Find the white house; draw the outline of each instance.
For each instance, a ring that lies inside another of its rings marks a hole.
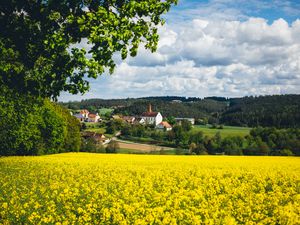
[[[175,118],[176,122],[180,123],[184,120],[185,120],[189,121],[193,126],[195,123],[195,119],[193,118]]]
[[[144,119],[145,118],[137,117],[136,118],[134,122],[134,124],[145,124],[146,123]]]
[[[156,126],[161,123],[163,118],[160,112],[152,112],[152,109],[151,104],[149,104],[148,111],[143,113],[141,116],[141,117],[145,122],[147,124],[151,124]]]
[[[157,125],[156,128],[157,129],[165,130],[168,131],[172,130],[172,126],[167,122],[165,121],[163,121]]]

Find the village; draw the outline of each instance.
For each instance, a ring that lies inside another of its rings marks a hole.
[[[152,106],[153,105],[149,104],[146,111],[139,115],[135,115],[127,116],[116,114],[111,115],[109,119],[111,121],[120,121],[124,123],[132,126],[136,126],[140,125],[150,127],[151,129],[165,132],[170,131],[174,128],[160,112],[156,112],[152,110]],[[107,118],[103,119],[98,113],[94,113],[90,112],[86,109],[83,109],[76,113],[70,113],[79,120],[84,127],[88,124],[90,125],[95,124],[103,124],[107,122]],[[121,131],[116,131],[112,136],[108,136],[101,132],[85,130],[82,133],[82,138],[86,140],[88,139],[92,139],[98,144],[106,145],[112,140],[114,140],[121,135]],[[174,118],[176,124],[180,124],[184,121],[188,121],[191,125],[195,124],[195,118]]]

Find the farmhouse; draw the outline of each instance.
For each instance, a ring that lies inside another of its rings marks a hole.
[[[95,123],[99,121],[100,119],[100,117],[98,113],[94,114],[90,113],[88,116],[88,117],[87,121],[90,122],[94,122]]]
[[[73,115],[81,122],[86,122],[84,121],[88,120],[88,118],[89,114],[90,114],[88,110],[84,109],[82,110],[78,113]]]
[[[82,137],[86,140],[90,139],[94,140],[97,144],[105,144],[108,140],[105,136],[105,135],[94,132],[91,132],[87,131],[83,133],[82,132]]]
[[[160,129],[163,130],[168,131],[172,130],[172,126],[167,122],[165,121],[163,121],[157,125],[156,128],[156,129]]]
[[[148,111],[143,113],[141,116],[141,117],[145,122],[147,124],[151,124],[156,126],[161,123],[163,118],[162,117],[161,113],[159,112],[152,112],[152,108],[151,104],[149,104],[148,109]]]
[[[193,118],[175,118],[176,122],[178,122],[180,124],[183,120],[187,120],[188,121],[193,125],[195,124],[195,119]]]
[[[136,120],[135,118],[134,124],[145,124],[146,123],[144,119],[145,118],[140,117],[136,117]]]
[[[133,124],[136,119],[134,116],[124,116],[122,117],[123,121],[124,121],[130,124]]]

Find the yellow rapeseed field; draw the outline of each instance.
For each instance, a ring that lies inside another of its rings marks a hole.
[[[0,158],[0,224],[300,224],[300,158],[270,157],[193,156],[110,155],[106,154],[68,153],[64,154],[38,157],[14,157]]]

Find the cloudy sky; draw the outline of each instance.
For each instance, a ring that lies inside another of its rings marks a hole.
[[[117,69],[113,75],[103,75],[96,80],[91,80],[91,90],[86,94],[73,96],[65,93],[61,95],[60,101],[76,100],[92,98],[119,98],[153,96],[193,96],[197,97],[216,96],[237,97],[249,95],[286,94],[300,94],[300,0],[285,1],[279,0],[212,0],[208,1],[196,0],[179,0],[179,4],[166,15],[166,25],[160,29],[160,39],[158,51],[153,54],[141,48],[137,57],[129,58],[125,61],[118,60]]]

